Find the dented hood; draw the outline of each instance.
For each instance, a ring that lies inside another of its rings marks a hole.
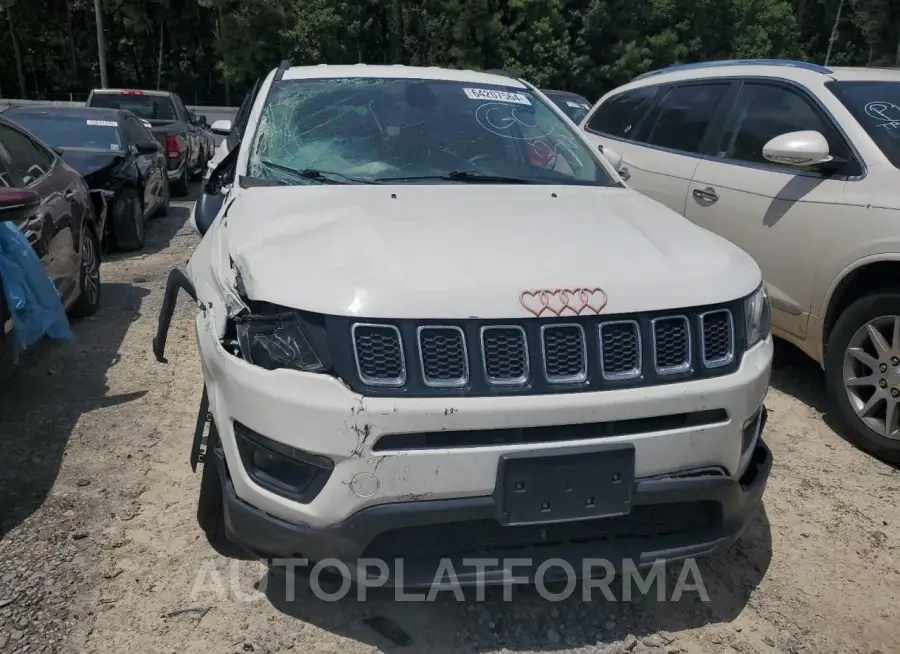
[[[518,300],[526,289],[603,288],[608,296],[606,314],[693,306],[732,300],[752,292],[760,282],[760,272],[754,261],[741,250],[635,191],[619,188],[443,184],[439,185],[331,185],[242,189],[226,213],[227,246],[249,298],[320,313],[381,318],[497,318],[530,316]]]

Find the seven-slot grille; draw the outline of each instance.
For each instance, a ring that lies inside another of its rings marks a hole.
[[[699,314],[662,316],[643,323],[636,320],[609,320],[580,322],[548,321],[541,325],[531,344],[526,329],[520,325],[491,325],[469,332],[456,325],[420,325],[415,330],[415,343],[404,343],[404,335],[412,342],[412,334],[389,324],[355,323],[352,328],[353,348],[358,375],[363,384],[371,386],[400,387],[407,383],[407,357],[415,357],[422,384],[434,388],[462,388],[469,385],[475,375],[484,384],[496,387],[523,387],[539,377],[542,383],[558,386],[580,384],[589,380],[591,373],[609,382],[641,379],[650,374],[658,378],[681,377],[700,368],[720,368],[733,362],[735,357],[735,333],[733,316],[729,309],[721,308]],[[697,343],[700,347],[696,363],[693,355]]]

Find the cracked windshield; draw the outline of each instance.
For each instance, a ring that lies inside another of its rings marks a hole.
[[[444,183],[477,182],[593,185],[609,186],[615,183],[584,144],[556,113],[527,89],[420,79],[353,78],[290,80],[276,84],[261,119],[249,156],[248,173],[252,178],[283,184],[338,183]]]

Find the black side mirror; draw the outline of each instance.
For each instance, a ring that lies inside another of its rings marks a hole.
[[[157,143],[152,143],[148,142],[146,143],[140,143],[135,145],[136,151],[140,154],[152,154],[156,153],[160,151],[160,145]]]
[[[41,202],[41,198],[39,194],[31,190],[27,189],[0,188],[0,222],[13,221],[19,221],[27,218],[34,214]]]

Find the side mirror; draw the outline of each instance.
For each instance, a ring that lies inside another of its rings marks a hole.
[[[149,142],[145,143],[140,143],[135,145],[136,153],[143,154],[152,154],[156,153],[160,151],[160,144],[153,142],[154,143]]]
[[[211,130],[214,133],[223,136],[227,136],[231,133],[232,129],[232,120],[217,120],[212,123]]]
[[[19,221],[30,217],[36,210],[40,204],[41,198],[39,194],[31,190],[27,189],[0,188],[0,221],[4,222],[9,221]]]
[[[804,167],[827,163],[832,161],[827,140],[820,132],[811,130],[786,133],[773,138],[764,145],[762,153],[765,159],[774,163],[791,166]]]
[[[611,148],[605,147],[602,144],[597,147],[616,172],[620,172],[623,164],[623,158],[621,154]]]

